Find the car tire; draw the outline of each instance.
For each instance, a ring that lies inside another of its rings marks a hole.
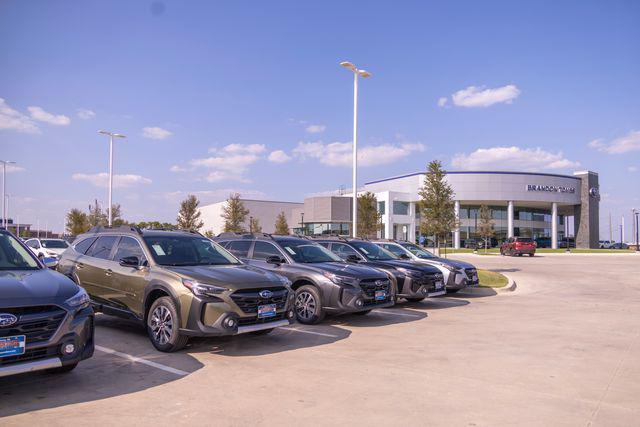
[[[532,257],[535,255],[532,253],[528,255],[531,257]]]
[[[180,319],[176,305],[171,297],[161,297],[154,301],[147,315],[147,331],[149,338],[156,349],[163,352],[174,352],[183,348],[188,343],[188,336],[180,334],[179,329]]]
[[[418,302],[422,301],[427,297],[407,297],[406,300],[410,302]]]
[[[61,367],[55,368],[50,369],[46,370],[46,373],[53,374],[61,374],[70,372],[76,368],[78,364],[79,363],[74,363],[72,364],[66,365]]]
[[[295,310],[297,319],[300,323],[307,324],[316,324],[323,320],[325,316],[325,312],[322,308],[322,302],[320,294],[317,288],[311,285],[304,285],[296,289]]]
[[[360,311],[352,313],[352,314],[359,315],[366,315],[368,314],[373,310],[369,309],[368,310]]]
[[[257,331],[251,332],[251,335],[257,336],[261,336],[266,335],[272,332],[276,328],[272,328],[268,329],[265,329]]]

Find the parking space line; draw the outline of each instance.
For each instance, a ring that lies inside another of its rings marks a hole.
[[[311,334],[328,337],[333,338],[340,338],[336,335],[329,334],[317,332],[305,330],[289,327],[283,327],[279,329],[282,329],[297,332]]]
[[[423,316],[415,314],[401,313],[392,311],[374,310],[374,313],[384,314],[391,315],[408,317],[417,318],[422,318]]]
[[[132,361],[132,362],[144,364],[155,368],[181,376],[185,376],[189,374],[188,372],[177,369],[164,365],[151,361],[138,357],[117,351],[112,349],[101,346],[96,345],[94,349],[123,358]]]

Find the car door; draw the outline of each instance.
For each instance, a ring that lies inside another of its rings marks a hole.
[[[141,244],[136,238],[129,236],[122,236],[117,244],[112,260],[112,286],[115,293],[113,298],[115,303],[125,309],[134,312],[137,316],[142,316],[144,311],[143,304],[145,288],[148,282],[149,273],[148,262],[148,257]],[[134,256],[138,258],[138,266],[121,265],[120,262],[123,258]]]
[[[110,302],[114,301],[115,293],[112,287],[112,273],[113,261],[111,261],[111,256],[119,237],[112,235],[101,236],[93,243],[84,256],[80,258],[76,265],[76,273],[81,283],[80,283],[94,299],[103,302]]]
[[[248,260],[249,264],[271,271],[278,274],[286,275],[287,271],[286,270],[287,263],[285,255],[280,250],[277,246],[270,242],[257,240],[255,242],[251,256]],[[266,260],[271,256],[277,256],[281,258],[283,262],[279,265],[267,263]]]

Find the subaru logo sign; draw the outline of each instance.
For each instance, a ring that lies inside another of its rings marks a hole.
[[[376,280],[375,283],[377,286],[381,286],[385,283],[381,280]]]
[[[6,327],[10,326],[14,324],[18,321],[18,319],[15,315],[6,313],[0,313],[0,327]]]
[[[263,290],[258,293],[258,294],[261,298],[266,299],[270,298],[273,296],[273,292],[272,292],[269,290]]]

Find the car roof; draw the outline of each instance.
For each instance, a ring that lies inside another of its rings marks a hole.
[[[149,237],[168,236],[186,236],[205,237],[196,231],[182,230],[148,229],[141,229],[137,227],[125,226],[119,227],[95,227],[77,237],[85,237],[109,235],[125,235]]]

